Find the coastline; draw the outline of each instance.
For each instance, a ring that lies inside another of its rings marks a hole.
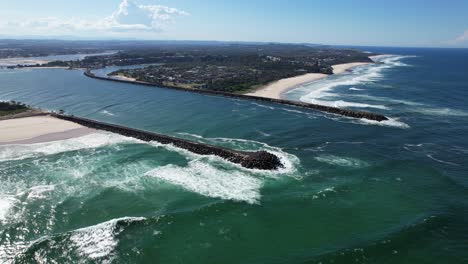
[[[283,98],[280,95],[299,86],[303,84],[322,79],[328,76],[327,74],[317,73],[308,73],[306,74],[297,76],[278,80],[266,85],[259,88],[253,92],[245,93],[245,95],[250,96],[256,96],[270,98],[279,99]]]
[[[153,87],[177,90],[187,92],[191,92],[208,95],[221,96],[232,98],[253,100],[258,101],[274,103],[299,107],[315,110],[348,117],[378,121],[384,121],[389,119],[383,115],[365,111],[361,111],[345,109],[317,104],[313,104],[297,101],[288,100],[276,98],[270,98],[266,97],[232,93],[219,91],[190,88],[186,88],[175,86],[161,85],[152,83],[137,81],[130,81],[106,77],[97,76],[88,70],[83,73],[86,77],[95,79],[108,81]]]
[[[282,94],[283,94],[304,84],[319,80],[325,78],[330,75],[318,73],[308,73],[303,75],[282,79],[263,86],[252,92],[247,93],[244,95],[252,96],[256,96],[277,99],[283,99]],[[355,67],[369,64],[372,62],[357,62],[353,63],[338,64],[332,66],[334,74],[340,74],[350,70]]]
[[[18,117],[10,119],[0,120],[0,131],[2,131],[0,138],[0,145],[21,144],[26,144],[41,143],[53,141],[62,140],[83,136],[97,131],[69,121],[62,120],[48,115],[35,115],[37,116]]]

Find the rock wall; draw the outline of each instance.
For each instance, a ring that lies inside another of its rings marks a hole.
[[[177,147],[188,150],[194,153],[202,155],[216,155],[225,159],[231,162],[239,164],[244,167],[250,169],[273,170],[284,167],[283,165],[278,157],[266,151],[249,152],[245,151],[238,151],[210,145],[186,140],[155,133],[147,131],[135,129],[118,125],[105,123],[89,119],[53,113],[52,116],[61,119],[73,122],[88,127],[96,129],[103,130],[138,139],[145,141],[156,141],[163,144],[171,144]]]
[[[199,93],[220,96],[235,98],[268,102],[281,104],[305,108],[316,110],[323,112],[330,113],[343,116],[355,118],[362,118],[375,121],[384,121],[389,119],[383,115],[369,112],[365,111],[359,111],[343,109],[339,108],[301,102],[288,100],[268,98],[264,97],[253,96],[208,90],[183,88],[179,87],[157,85],[155,84],[137,81],[122,80],[98,76],[89,71],[85,71],[84,75],[88,77],[103,80],[126,83],[142,85],[154,87],[165,88]]]

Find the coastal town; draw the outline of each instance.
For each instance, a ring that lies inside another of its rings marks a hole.
[[[117,77],[165,86],[218,91],[233,93],[245,93],[272,82],[287,78],[313,73],[327,75],[333,74],[333,65],[348,63],[369,63],[373,61],[368,57],[372,54],[352,49],[344,49],[305,44],[248,43],[208,43],[186,44],[182,42],[168,43],[156,43],[136,47],[120,46],[120,50],[112,54],[97,56],[87,56],[83,60],[53,61],[41,64],[29,65],[14,65],[9,68],[36,67],[58,67],[72,69],[78,68],[91,70],[114,66],[119,66],[123,68],[109,74]],[[126,69],[125,66],[133,66],[135,65],[144,65],[145,67]],[[106,47],[109,49],[118,48],[114,45]]]

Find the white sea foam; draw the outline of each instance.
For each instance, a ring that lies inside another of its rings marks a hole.
[[[55,190],[55,185],[40,185],[32,187],[28,190],[28,194],[27,198],[30,199],[42,199],[46,197],[48,193],[49,193]]]
[[[228,145],[233,148],[245,151],[255,151],[260,149],[265,150],[277,156],[285,167],[274,171],[269,171],[253,169],[248,169],[213,155],[206,156],[195,154],[171,145],[165,145],[155,142],[151,142],[150,144],[157,147],[163,147],[169,150],[178,152],[189,158],[190,160],[187,166],[181,166],[169,165],[153,169],[145,174],[149,176],[155,177],[168,183],[179,186],[186,190],[198,193],[205,196],[238,201],[244,201],[252,204],[259,203],[260,197],[260,190],[263,184],[266,179],[280,179],[282,175],[293,176],[299,163],[299,159],[295,156],[285,152],[281,149],[270,146],[264,143],[242,139],[220,138],[205,138],[199,135],[187,133],[179,133],[187,136],[195,138],[201,141],[218,145]]]
[[[124,218],[113,219],[109,221],[92,226],[75,230],[71,232],[70,239],[74,244],[79,254],[92,260],[99,260],[103,258],[107,258],[105,260],[101,260],[100,263],[111,263],[113,252],[118,243],[116,236],[123,232],[124,228],[118,224],[122,222],[129,223],[143,221],[147,218],[141,217],[122,217]]]
[[[271,176],[285,174],[292,174],[295,172],[300,161],[296,156],[283,151],[281,148],[271,146],[265,143],[256,141],[243,139],[223,138],[204,138],[213,143],[226,143],[231,144],[240,150],[247,151],[251,151],[264,150],[269,152],[277,156],[280,160],[284,167],[274,171],[257,170],[253,169],[247,169],[239,165],[235,164],[239,169],[258,173],[264,175],[269,175]]]
[[[354,97],[363,98],[368,100],[384,102],[389,103],[404,104],[412,106],[424,106],[424,104],[407,100],[397,99],[390,98],[388,97],[384,97],[372,96],[365,94],[361,94],[357,95],[351,95]]]
[[[447,108],[427,107],[420,107],[412,109],[412,110],[419,113],[427,115],[442,116],[468,116],[468,112],[462,110]]]
[[[12,207],[13,207],[18,200],[12,196],[10,195],[1,195],[0,193],[0,224],[1,222],[6,220]]]
[[[344,101],[343,100],[331,101],[321,100],[311,99],[310,102],[316,104],[324,105],[333,107],[342,108],[350,107],[365,108],[374,108],[379,109],[388,110],[389,108],[383,105],[378,105],[361,103]]]
[[[101,147],[114,144],[125,143],[136,143],[141,142],[135,139],[118,135],[118,134],[99,132],[75,138],[64,140],[43,143],[31,144],[16,144],[0,146],[0,161],[24,159],[26,158],[43,155],[50,155],[64,152]]]
[[[349,88],[349,90],[354,91],[362,91],[365,89],[355,88],[357,87],[353,87]]]
[[[265,104],[261,104],[253,102],[250,103],[259,107],[266,108],[273,110],[275,109],[275,107],[266,105]]]
[[[150,142],[151,145],[158,147],[163,147],[169,150],[178,152],[194,159],[204,157],[213,161],[221,161],[228,165],[235,167],[240,170],[243,170],[247,172],[260,174],[266,176],[273,176],[278,175],[291,174],[295,172],[300,161],[296,156],[283,151],[281,148],[271,146],[265,143],[256,141],[243,139],[223,138],[220,137],[216,138],[211,138],[189,133],[179,133],[179,134],[195,138],[207,143],[218,145],[223,144],[228,144],[230,148],[245,151],[252,151],[265,150],[277,156],[280,160],[284,167],[274,171],[270,171],[251,169],[247,169],[237,164],[234,164],[214,155],[206,156],[196,154],[169,144],[163,144],[156,142]]]
[[[317,192],[317,193],[312,196],[312,199],[325,198],[326,198],[327,194],[336,193],[335,187],[329,187],[327,188],[326,188]]]
[[[260,189],[262,185],[261,180],[238,171],[223,170],[207,163],[195,160],[189,162],[188,166],[183,167],[174,165],[168,165],[154,169],[146,173],[146,175],[158,178],[167,182],[181,187],[189,191],[195,192],[205,196],[238,201],[244,201],[253,204],[258,202],[260,198]]]
[[[371,120],[367,119],[360,119],[352,120],[353,123],[361,124],[366,125],[374,125],[390,127],[394,127],[403,129],[407,129],[411,127],[407,124],[395,118],[388,118],[388,120],[380,121]]]
[[[111,112],[106,110],[104,110],[100,111],[101,114],[111,116],[115,116],[115,114]]]
[[[385,63],[383,64],[373,64],[356,67],[354,71],[350,73],[339,74],[305,85],[295,90],[305,93],[300,99],[301,101],[339,107],[349,107],[372,108],[387,109],[385,106],[342,101],[318,100],[321,98],[339,96],[331,91],[338,86],[346,86],[356,85],[374,82],[380,80],[383,76],[382,71],[389,68],[407,66],[409,66],[399,61],[404,58],[413,57],[411,56],[385,55],[374,57],[374,60]],[[348,89],[357,91],[362,89],[354,87]]]
[[[341,157],[333,155],[322,155],[314,158],[318,161],[332,165],[334,165],[344,167],[349,167],[358,168],[368,166],[368,162],[362,161],[358,159],[347,157]]]
[[[408,100],[396,99],[385,97],[371,96],[363,94],[353,95],[353,97],[363,98],[369,100],[384,102],[391,103],[404,104],[413,107],[407,110],[410,111],[419,113],[427,115],[442,116],[468,116],[468,112],[463,110],[450,108],[436,107],[426,104],[410,101]]]

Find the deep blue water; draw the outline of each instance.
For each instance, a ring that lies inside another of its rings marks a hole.
[[[63,261],[174,263],[461,263],[468,261],[467,159],[468,155],[468,49],[417,49],[361,47],[365,50],[391,55],[379,57],[380,64],[359,67],[350,72],[305,85],[286,94],[287,98],[383,113],[392,120],[383,124],[339,117],[297,108],[104,81],[86,78],[81,71],[45,69],[0,70],[0,100],[17,100],[49,110],[64,109],[67,113],[229,147],[250,150],[266,149],[281,155],[287,169],[271,173],[245,170],[214,157],[202,157],[169,147],[138,142],[111,134],[93,134],[80,139],[26,146],[0,146],[0,211],[0,260],[23,262],[46,258]]]

